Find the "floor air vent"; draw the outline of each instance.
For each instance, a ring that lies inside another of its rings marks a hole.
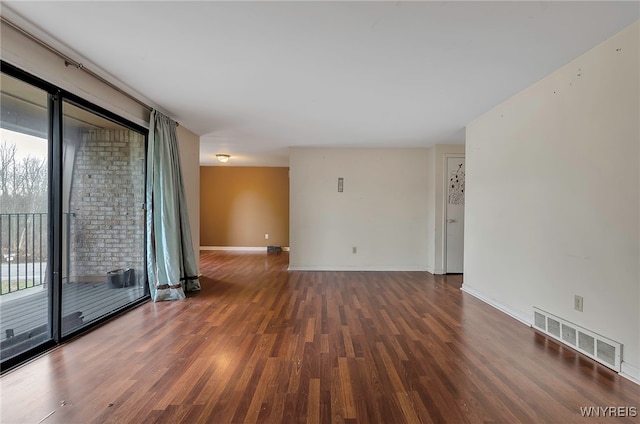
[[[611,340],[544,311],[534,307],[534,328],[546,334],[616,371],[620,372],[621,355],[622,347],[620,343]]]

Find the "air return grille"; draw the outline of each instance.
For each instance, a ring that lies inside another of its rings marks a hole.
[[[620,366],[622,346],[620,343],[611,340],[544,311],[534,307],[534,328],[550,336],[612,369],[620,373]]]

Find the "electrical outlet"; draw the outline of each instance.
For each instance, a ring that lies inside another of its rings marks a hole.
[[[578,311],[583,312],[583,297],[581,296],[575,295],[574,298],[574,309]]]
[[[269,234],[267,233],[266,232],[264,236],[267,241],[269,238]]]
[[[357,253],[357,247],[352,247],[352,253],[355,254]]]

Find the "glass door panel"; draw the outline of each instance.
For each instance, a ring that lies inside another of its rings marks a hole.
[[[51,340],[51,332],[48,269],[49,236],[48,229],[49,133],[48,93],[8,75],[0,74],[1,105],[0,137],[0,355],[2,362]]]
[[[144,240],[145,152],[145,135],[113,122],[69,102],[63,102],[62,194],[63,238],[62,271],[62,332],[63,336],[89,323],[112,313],[145,296]]]

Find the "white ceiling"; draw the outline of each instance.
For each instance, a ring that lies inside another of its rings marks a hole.
[[[640,3],[632,2],[219,2],[204,1],[122,2],[36,2],[2,1],[3,13],[20,17],[66,48],[72,57],[92,63],[114,83],[148,100],[201,138],[201,164],[215,164],[214,153],[229,153],[232,157],[226,166],[288,166],[288,146],[418,147],[442,143],[464,143],[464,127],[471,120],[545,76],[638,19]]]

